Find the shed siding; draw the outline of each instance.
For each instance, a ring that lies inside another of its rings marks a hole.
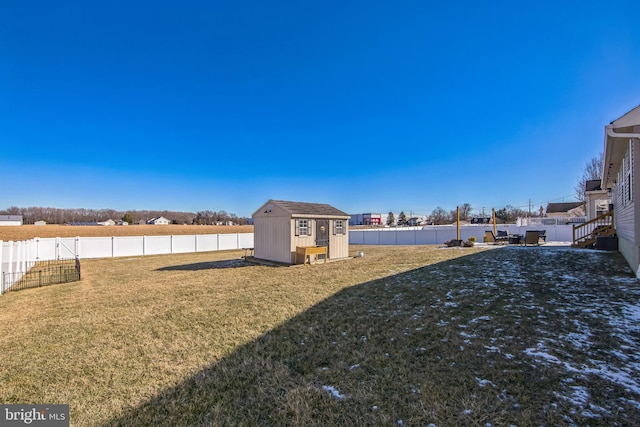
[[[328,205],[308,204],[270,200],[253,214],[254,226],[254,254],[255,258],[291,264],[295,263],[296,246],[316,246],[317,229],[317,220],[325,219],[329,220],[329,259],[338,259],[348,257],[349,246],[348,239],[348,222],[349,216]],[[299,218],[309,220],[310,235],[296,236],[296,222]],[[341,219],[345,224],[345,235],[339,235],[332,234],[335,219]],[[318,213],[312,213],[315,209]]]
[[[256,258],[285,263],[291,263],[291,257],[289,249],[290,241],[290,231],[289,229],[290,219],[286,217],[265,217],[263,216],[254,218],[254,255]]]
[[[291,219],[290,224],[290,233],[291,237],[290,244],[290,263],[295,263],[295,252],[297,246],[314,246],[316,242],[316,234],[315,230],[316,224],[314,219],[308,218],[295,218],[298,219],[309,219],[309,228],[311,231],[311,236],[295,236],[295,219]]]
[[[348,224],[349,220],[345,218],[344,222],[345,226],[345,234],[339,235],[333,234],[334,222],[335,221],[331,221],[330,225],[331,229],[330,237],[331,259],[335,259],[346,258],[349,256],[349,228]]]

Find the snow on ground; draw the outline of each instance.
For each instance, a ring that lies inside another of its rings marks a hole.
[[[460,305],[460,296],[472,294],[485,296],[484,305],[489,306],[499,297],[512,296],[503,307],[510,312],[517,324],[528,321],[538,325],[535,337],[496,336],[490,338],[491,345],[482,345],[486,354],[502,354],[509,360],[517,358],[533,367],[558,369],[566,378],[561,387],[552,393],[559,401],[550,406],[557,409],[561,404],[571,406],[567,420],[573,426],[576,422],[574,418],[598,419],[623,410],[623,404],[640,409],[640,284],[631,272],[609,267],[620,259],[618,254],[589,250],[575,250],[562,247],[506,247],[492,252],[498,260],[484,266],[483,270],[462,271],[459,278],[453,280],[452,289],[447,292],[444,309],[454,312]],[[604,406],[596,404],[587,386],[598,381],[598,387],[622,390],[626,397],[620,397]],[[457,326],[464,330],[458,333],[469,347],[477,337],[476,326],[493,322],[492,316],[484,315]],[[508,353],[504,346],[518,340],[525,346],[520,355]],[[474,377],[479,387],[496,386],[492,381]],[[437,326],[454,324],[456,318],[448,319],[444,317]],[[557,321],[562,326],[561,330],[554,326]]]

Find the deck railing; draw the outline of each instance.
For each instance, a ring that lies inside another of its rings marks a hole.
[[[585,240],[593,236],[595,230],[599,227],[603,227],[610,228],[614,226],[614,214],[613,210],[610,211],[595,218],[582,224],[576,225],[573,226],[573,244],[576,245],[580,242]]]

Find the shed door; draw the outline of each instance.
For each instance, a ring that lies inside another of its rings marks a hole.
[[[327,246],[327,254],[329,254],[329,220],[316,220],[316,246]]]

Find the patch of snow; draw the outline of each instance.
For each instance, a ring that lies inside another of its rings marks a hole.
[[[478,317],[473,319],[468,323],[470,323],[474,324],[479,322],[482,321],[489,321],[493,319],[489,316],[485,315],[485,316]]]
[[[496,386],[492,381],[484,379],[481,379],[477,377],[475,377],[475,379],[479,386],[483,388],[489,385],[495,388]]]
[[[340,393],[339,391],[332,386],[322,386],[322,389],[329,392],[333,397],[337,399],[342,400],[345,398],[345,395]]]

